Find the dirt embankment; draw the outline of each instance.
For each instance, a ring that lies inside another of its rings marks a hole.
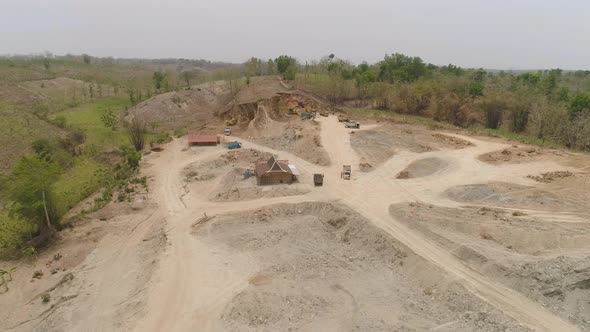
[[[565,155],[565,153],[556,150],[548,149],[542,149],[538,147],[530,146],[522,146],[514,145],[508,148],[484,154],[479,156],[478,159],[484,162],[496,165],[507,163],[525,163],[547,159],[551,157],[560,157]]]
[[[218,122],[217,116],[224,108],[231,98],[231,91],[229,83],[224,81],[217,81],[194,86],[189,90],[184,90],[166,93],[158,95],[135,106],[129,110],[126,119],[130,119],[136,116],[141,118],[147,123],[152,124],[156,124],[160,130],[170,130],[180,128],[197,128],[210,123],[214,123]]]
[[[417,203],[402,203],[390,206],[390,213],[397,220],[420,232],[425,236],[441,244],[467,264],[487,276],[497,280],[538,302],[564,318],[586,329],[590,328],[590,312],[586,309],[590,291],[590,265],[588,261],[590,254],[585,243],[590,242],[590,227],[586,224],[551,222],[530,217],[523,213],[487,208],[469,208],[459,209],[439,207]]]
[[[385,234],[369,222],[345,207],[324,203],[302,203],[294,205],[276,205],[243,213],[219,216],[205,224],[200,224],[194,231],[195,237],[207,242],[215,252],[240,252],[254,257],[260,266],[259,271],[249,277],[249,285],[234,297],[226,307],[220,319],[225,328],[232,331],[323,330],[351,330],[374,331],[427,330],[477,331],[525,330],[514,322],[455,283],[442,271],[431,265]]]
[[[238,100],[247,101],[242,103],[232,103],[229,107],[221,116],[228,125],[233,125],[233,135],[244,137],[258,144],[264,145],[274,149],[288,151],[312,163],[323,166],[329,165],[330,161],[327,153],[323,148],[320,136],[320,126],[315,121],[301,118],[300,113],[321,110],[321,104],[314,99],[295,92],[284,92],[276,87],[267,88],[258,99],[252,101],[257,86],[252,86],[241,91]],[[270,85],[277,84],[274,79]],[[261,98],[266,95],[267,99]]]
[[[368,171],[375,169],[393,156],[403,151],[407,151],[415,153],[421,153],[438,150],[459,149],[471,146],[471,143],[454,137],[438,133],[433,133],[429,130],[425,128],[403,124],[398,124],[386,123],[376,128],[367,130],[358,131],[351,135],[351,145],[360,157],[362,163],[370,165],[370,167],[362,167],[361,170]]]
[[[0,312],[0,329],[20,331],[70,331],[83,330],[91,326],[101,330],[124,330],[129,322],[142,313],[147,295],[146,286],[158,264],[160,256],[167,244],[164,220],[155,216],[155,203],[146,203],[141,206],[132,206],[125,202],[112,204],[100,211],[84,216],[85,220],[61,232],[50,249],[40,253],[34,262],[19,262],[8,292],[0,296],[0,305],[7,308],[11,303],[19,308],[15,311]],[[129,242],[137,244],[132,246],[120,245]],[[157,218],[158,222],[151,222],[149,218]]]

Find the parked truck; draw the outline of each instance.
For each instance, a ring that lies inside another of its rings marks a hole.
[[[351,165],[343,165],[343,171],[342,169],[341,177],[346,180],[350,180],[351,176]]]
[[[316,173],[313,178],[315,187],[316,186],[322,186],[323,184],[324,174],[320,174]]]
[[[230,127],[226,127],[224,131],[225,135],[226,136],[230,136],[231,134],[231,129]]]
[[[358,122],[346,122],[345,124],[345,128],[351,128],[360,129],[360,123]]]
[[[346,122],[350,121],[348,117],[344,115],[338,115],[338,121],[341,122]]]
[[[236,149],[241,148],[241,143],[237,141],[233,141],[235,142],[230,142],[226,144],[227,148],[230,149]]]
[[[311,112],[304,112],[300,114],[300,117],[303,119],[312,119],[314,116],[315,115]]]

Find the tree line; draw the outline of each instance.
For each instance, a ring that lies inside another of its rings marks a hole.
[[[531,136],[541,141],[550,141],[573,149],[590,150],[590,70],[567,71],[555,69],[522,72],[496,71],[462,68],[453,64],[438,66],[426,62],[419,58],[396,53],[385,56],[381,61],[372,64],[364,63],[356,65],[330,54],[317,61],[299,63],[295,58],[285,55],[269,61],[274,63],[277,74],[295,82],[298,87],[321,96],[335,105],[375,108],[384,111],[428,117],[434,120],[447,122],[460,127],[480,127]]]

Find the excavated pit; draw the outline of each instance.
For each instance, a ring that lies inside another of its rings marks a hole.
[[[254,258],[258,265],[257,272],[244,277],[248,285],[227,304],[221,318],[222,325],[229,331],[343,330],[376,331],[425,330],[454,331],[513,331],[526,330],[504,315],[466,290],[440,269],[428,263],[362,217],[345,206],[323,203],[277,204],[256,210],[220,216],[196,227],[192,233],[201,241],[205,241],[214,253],[224,252],[228,255],[245,254]]]

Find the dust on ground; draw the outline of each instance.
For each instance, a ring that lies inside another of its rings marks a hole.
[[[497,182],[493,183],[464,185],[450,188],[444,192],[450,198],[459,202],[484,204],[497,206],[528,209],[528,208],[544,210],[552,210],[561,208],[565,205],[571,205],[561,200],[559,196],[553,193],[535,187],[509,183]],[[573,206],[568,207],[573,208]]]
[[[480,155],[478,159],[484,162],[496,165],[506,163],[526,163],[546,159],[550,157],[561,157],[566,155],[568,153],[552,149],[543,149],[538,147],[523,145],[511,145],[513,146],[500,150]]]
[[[267,161],[272,155],[272,154],[252,149],[238,149],[234,150],[230,150],[218,157],[211,160],[195,162],[188,165],[183,169],[183,174],[186,182],[205,181],[213,179],[225,173],[230,169],[239,169],[243,171],[247,169],[252,169],[258,161]]]
[[[473,331],[524,330],[513,321],[465,290],[443,272],[431,265],[391,238],[366,220],[344,206],[327,203],[277,204],[252,211],[221,216],[198,226],[194,233],[199,240],[206,242],[212,251],[218,252],[249,254],[259,263],[259,271],[249,278],[250,283],[227,304],[220,318],[225,329],[233,331],[326,330],[394,331],[407,330]]]
[[[403,203],[390,206],[392,216],[447,248],[468,265],[491,278],[499,280],[508,286],[522,293],[563,317],[586,329],[590,328],[590,313],[587,309],[587,300],[590,296],[590,267],[589,260],[590,252],[586,244],[590,241],[590,223],[564,223],[541,220],[518,212],[499,209],[470,207],[459,209],[434,206],[420,203]]]
[[[401,179],[406,179],[424,177],[435,173],[444,170],[448,166],[448,162],[440,158],[432,157],[418,160],[411,163],[403,170],[398,174],[396,178]]]
[[[438,133],[434,133],[426,128],[404,124],[382,123],[378,123],[378,127],[373,129],[357,131],[350,135],[351,146],[360,157],[364,167],[362,165],[361,170],[366,171],[370,171],[376,168],[395,155],[403,151],[408,151],[414,153],[421,153],[440,150],[459,149],[471,146],[471,143],[455,137]]]
[[[226,152],[219,157],[205,162],[192,163],[185,167],[183,171],[188,191],[197,192],[207,192],[208,198],[212,201],[235,201],[248,200],[266,197],[279,197],[305,194],[311,190],[309,185],[296,182],[289,184],[281,184],[265,186],[257,186],[257,180],[253,173],[255,166],[258,162],[266,162],[273,154],[252,149],[239,149]],[[252,175],[247,177],[243,174],[248,170]]]
[[[1,328],[22,331],[85,330],[89,325],[104,330],[125,329],[125,325],[111,325],[100,318],[104,315],[111,315],[118,324],[124,324],[142,313],[146,297],[145,286],[157,265],[159,254],[167,244],[163,223],[153,223],[147,220],[154,217],[155,209],[153,202],[139,205],[126,202],[113,203],[108,207],[97,212],[85,215],[81,220],[61,231],[50,249],[42,251],[30,261],[10,262],[2,262],[2,267],[15,265],[16,270],[13,274],[13,281],[9,283],[9,291],[2,295],[1,302],[3,306],[9,303],[23,303],[17,312],[0,313]],[[130,248],[121,248],[120,243],[136,236],[144,238],[137,247]],[[104,285],[111,285],[109,293],[102,293]],[[110,261],[109,268],[102,270],[101,266],[106,261]]]
[[[263,136],[251,139],[253,142],[270,147],[274,149],[288,151],[312,163],[323,166],[331,164],[329,158],[323,147],[320,136],[320,129],[318,124],[311,120],[306,120],[294,119],[282,125],[282,133],[276,136]]]

